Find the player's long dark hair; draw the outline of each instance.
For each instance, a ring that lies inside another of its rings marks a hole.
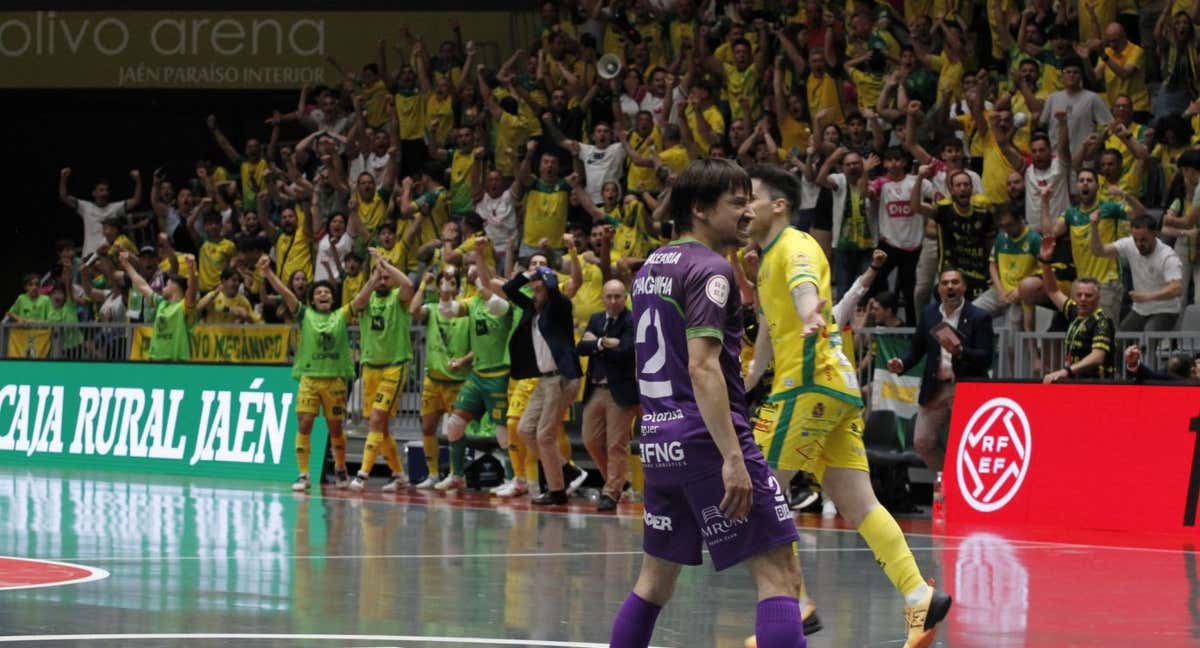
[[[677,235],[693,231],[693,209],[708,209],[713,207],[724,192],[740,189],[749,194],[751,190],[751,181],[747,172],[731,160],[719,158],[715,159],[709,158],[693,162],[678,176],[672,187],[667,209],[669,219],[674,222],[674,227]]]

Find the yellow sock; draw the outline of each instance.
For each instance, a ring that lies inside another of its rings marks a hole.
[[[877,506],[866,515],[858,531],[873,551],[875,557],[889,579],[902,595],[907,595],[925,584],[911,551],[908,546],[903,533],[889,512],[883,506]]]
[[[571,459],[572,454],[572,450],[570,442],[566,434],[565,429],[561,428],[557,437],[558,449],[564,460],[568,463],[574,463]]]
[[[440,473],[439,460],[439,447],[436,435],[422,436],[422,443],[425,456],[425,460],[429,475],[437,479]]]
[[[380,450],[384,457],[387,464],[393,475],[401,475],[403,471],[396,442],[390,433],[382,433],[382,437]]]
[[[311,434],[297,434],[296,439],[296,454],[297,462],[300,474],[306,475],[309,474],[309,465],[311,438]]]
[[[346,466],[346,439],[344,434],[334,437],[330,437],[330,441],[333,453],[335,464],[335,469],[344,470]]]
[[[508,452],[511,466],[516,479],[524,479],[526,468],[525,448],[519,436],[513,433],[510,437]],[[509,430],[515,430],[515,427],[510,427]]]
[[[374,464],[378,453],[382,450],[383,436],[383,432],[370,431],[365,442],[363,456],[361,466],[359,470],[360,473],[369,475]]]
[[[631,483],[631,488],[640,493],[644,493],[644,474],[639,454],[631,454],[629,462],[629,479]]]

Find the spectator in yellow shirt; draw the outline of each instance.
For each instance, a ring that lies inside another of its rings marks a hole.
[[[809,72],[807,76],[806,89],[809,109],[814,121],[814,131],[818,130],[826,124],[844,124],[845,120],[842,106],[841,83],[828,73],[824,48],[813,48],[809,55]]]
[[[234,268],[227,268],[221,272],[219,286],[211,290],[197,303],[196,312],[200,314],[203,322],[207,324],[237,324],[258,323],[262,321],[262,317],[253,307],[247,297],[238,291],[242,280]]]
[[[1103,43],[1095,70],[1095,77],[1103,79],[1105,87],[1105,96],[1113,107],[1119,98],[1124,95],[1132,101],[1132,110],[1140,116],[1142,122],[1149,116],[1150,106],[1150,99],[1145,77],[1144,50],[1129,41],[1122,26],[1113,22],[1105,29]]]
[[[235,243],[223,235],[221,214],[211,210],[212,199],[204,198],[199,206],[188,219],[187,229],[198,249],[198,277],[200,291],[206,292],[217,288],[222,274],[230,265],[237,252]],[[198,213],[203,213],[203,235],[195,229],[195,221]]]
[[[115,264],[119,258],[121,250],[127,250],[132,254],[137,255],[138,248],[124,232],[125,228],[123,217],[118,216],[105,219],[102,223],[102,233],[104,241],[98,249],[101,253],[105,253],[113,259]]]

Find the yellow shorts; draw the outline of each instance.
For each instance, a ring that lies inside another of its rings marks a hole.
[[[406,382],[407,372],[407,365],[397,365],[377,367],[363,364],[362,369],[362,414],[369,416],[373,410],[386,411],[389,417],[394,417],[399,409],[400,398]]]
[[[528,379],[515,380],[509,379],[507,421],[519,421],[527,406],[529,400],[538,383],[539,378],[530,378]]]
[[[763,450],[769,466],[776,469],[811,472],[820,482],[827,467],[854,469],[870,472],[862,437],[864,427],[859,406],[823,393],[803,393],[795,396],[764,403],[754,427],[755,441]]]
[[[421,404],[421,413],[422,417],[433,414],[449,413],[453,411],[453,405],[464,382],[438,381],[426,376],[423,382]]]
[[[344,419],[347,400],[347,388],[346,381],[339,377],[319,377],[301,376],[298,392],[298,403],[296,409],[297,414],[309,414],[316,415],[323,414],[328,421],[340,421]]]

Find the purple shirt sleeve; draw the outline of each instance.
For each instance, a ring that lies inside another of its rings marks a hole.
[[[685,281],[685,295],[686,303],[684,307],[688,339],[699,337],[710,337],[720,340],[724,340],[724,330],[727,318],[726,311],[732,291],[733,281],[732,267],[723,258],[714,255],[712,260],[692,268]]]

